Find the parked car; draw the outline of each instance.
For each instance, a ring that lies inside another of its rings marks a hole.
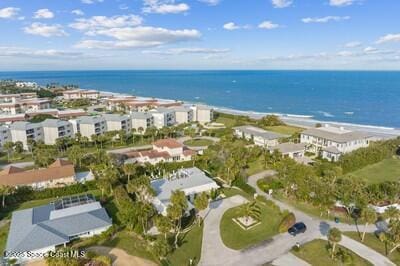
[[[288,233],[292,235],[293,236],[295,236],[300,233],[304,233],[305,232],[307,228],[305,224],[302,222],[298,222],[288,229]]]

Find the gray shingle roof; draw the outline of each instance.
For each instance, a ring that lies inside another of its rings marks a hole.
[[[42,126],[45,127],[56,127],[65,126],[69,124],[69,122],[63,120],[55,119],[46,119],[46,120],[42,122]]]
[[[131,114],[131,118],[134,119],[148,119],[152,117],[153,116],[149,113],[145,112],[132,112]]]
[[[99,116],[82,116],[77,119],[80,124],[90,124],[99,123],[105,121],[105,119],[103,117]]]
[[[254,136],[261,137],[265,139],[272,140],[287,137],[287,135],[285,135],[269,131],[264,130],[264,129],[248,125],[246,125],[244,126],[235,127],[232,129],[238,130],[246,134],[250,134]]]
[[[10,129],[13,130],[24,130],[37,127],[41,127],[41,123],[32,123],[24,121],[18,121],[11,124]]]
[[[106,121],[115,121],[119,122],[127,120],[129,120],[129,116],[128,115],[114,114],[104,114],[103,116]]]
[[[340,129],[334,128],[327,128],[324,127],[320,128],[311,128],[304,131],[301,134],[327,139],[335,142],[342,143],[369,138],[373,136],[365,132],[357,131],[351,131],[343,130],[343,132],[340,132]]]
[[[93,202],[82,205],[76,206],[61,210],[55,210],[54,204],[50,204],[24,210],[13,212],[10,229],[7,241],[6,251],[29,251],[57,245],[69,242],[71,236],[87,232],[92,230],[104,228],[110,226],[112,222],[105,210],[98,202]],[[50,218],[53,212],[63,211],[69,209],[69,215],[62,216],[54,219]]]
[[[269,148],[269,150],[274,151],[272,150],[277,150],[284,154],[292,152],[296,152],[303,151],[305,150],[306,144],[304,143],[283,143]]]

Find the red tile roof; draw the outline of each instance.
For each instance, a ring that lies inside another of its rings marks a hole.
[[[183,145],[177,141],[173,139],[161,139],[154,142],[153,141],[153,145],[154,145],[161,148],[166,147],[170,148],[171,149],[175,148],[179,148],[183,147]]]

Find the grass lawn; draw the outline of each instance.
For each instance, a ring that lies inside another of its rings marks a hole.
[[[352,258],[352,262],[348,264],[345,264],[338,260],[332,260],[329,253],[327,249],[328,241],[317,239],[319,240],[314,240],[305,244],[301,246],[299,251],[292,251],[293,254],[312,265],[322,265],[326,266],[347,265],[359,266],[372,265],[372,264],[347,249],[343,248],[344,247],[337,246],[337,250],[339,247],[342,249],[348,251]]]
[[[375,164],[369,165],[363,168],[348,174],[350,175],[364,179],[368,183],[379,183],[385,181],[400,181],[400,159],[390,158],[391,159],[386,159],[382,161]]]
[[[148,245],[146,241],[142,239],[135,234],[127,231],[119,231],[114,238],[110,240],[103,243],[104,246],[113,247],[122,249],[131,255],[139,257],[148,259],[155,262],[159,262],[147,248]]]
[[[170,265],[188,265],[191,258],[195,266],[199,262],[201,255],[201,251],[203,231],[203,226],[194,225],[194,227],[181,238],[181,246],[168,255],[167,259]]]
[[[221,237],[225,245],[230,248],[237,250],[248,248],[272,237],[278,233],[278,228],[280,221],[281,223],[282,216],[279,209],[259,201],[259,204],[261,212],[261,224],[247,230],[243,230],[239,225],[235,223],[231,218],[241,217],[241,211],[240,206],[230,209],[224,213],[220,225]]]
[[[382,243],[374,233],[367,233],[365,236],[364,242],[362,242],[365,245],[386,256],[385,245],[386,244]],[[391,261],[397,265],[400,265],[400,253],[397,249],[396,251],[392,252],[388,257]],[[357,232],[345,232],[344,234],[349,237],[357,241],[361,242],[360,237],[359,236]],[[388,249],[390,249],[389,246]]]
[[[254,161],[252,161],[248,164],[249,168],[247,169],[246,170],[247,175],[250,176],[263,171],[267,169],[264,168],[265,164],[265,163],[261,155],[259,158],[258,158]]]
[[[285,125],[281,126],[275,126],[267,127],[264,129],[269,130],[278,133],[288,135],[292,135],[296,133],[298,133],[304,130],[304,128],[296,127],[294,126]]]
[[[5,250],[7,238],[10,225],[8,222],[7,224],[1,227],[0,230],[0,254],[3,254],[4,248]]]
[[[229,128],[230,127],[234,127],[236,123],[236,122],[233,118],[221,116],[219,116],[216,120],[215,122],[224,124],[225,126]]]
[[[21,162],[27,162],[32,161],[32,155],[30,154],[24,153],[12,156],[11,155],[9,162],[8,159],[8,155],[3,153],[1,157],[0,155],[0,164],[5,164]]]
[[[245,192],[239,189],[235,188],[224,188],[220,191],[227,197],[231,197],[236,195],[240,195],[249,200],[252,200],[253,198],[252,196]]]
[[[194,138],[196,139],[192,139],[184,142],[185,145],[190,146],[199,147],[204,146],[208,146],[213,144],[213,141],[206,139],[198,139]]]

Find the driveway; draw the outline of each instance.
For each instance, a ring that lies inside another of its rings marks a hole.
[[[115,266],[125,266],[129,265],[142,266],[156,266],[157,264],[151,261],[145,259],[130,255],[123,250],[122,249],[105,247],[103,246],[96,246],[88,248],[88,250],[96,252],[96,253],[108,256],[112,259],[112,265]]]

